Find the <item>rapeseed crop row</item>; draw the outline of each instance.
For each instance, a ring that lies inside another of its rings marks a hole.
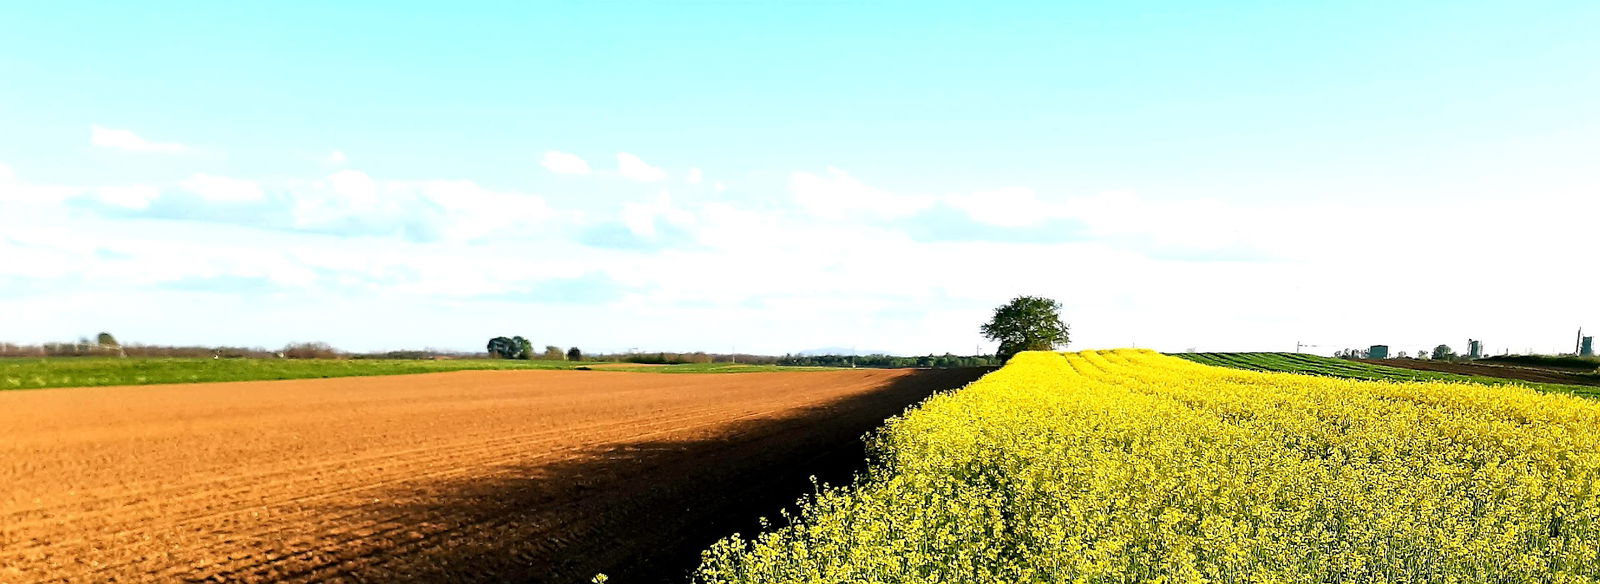
[[[1580,582],[1600,580],[1600,402],[1511,386],[1373,382],[1216,368],[1144,351],[1029,352],[963,390],[933,397],[873,437],[874,468],[850,487],[823,489],[774,529],[747,540],[734,535],[706,551],[698,582]]]

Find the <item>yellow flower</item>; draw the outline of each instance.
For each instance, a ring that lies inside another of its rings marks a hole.
[[[875,467],[849,487],[821,489],[785,527],[745,540],[736,535],[708,549],[697,582],[1278,582],[1313,581],[1420,582],[1597,581],[1600,572],[1600,404],[1571,396],[1542,394],[1516,386],[1373,382],[1216,368],[1138,349],[1071,353],[1027,352],[968,387],[931,398],[872,436]]]

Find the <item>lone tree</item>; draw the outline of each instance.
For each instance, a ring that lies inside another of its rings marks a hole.
[[[1051,350],[1069,344],[1069,326],[1060,318],[1060,302],[1047,298],[1031,296],[1020,296],[997,308],[990,322],[982,326],[981,330],[986,337],[1000,343],[997,356],[1002,361],[1007,360],[1018,352],[1030,350]]]
[[[571,347],[566,353],[567,360],[572,361],[583,361],[583,355],[581,351],[578,347]]]

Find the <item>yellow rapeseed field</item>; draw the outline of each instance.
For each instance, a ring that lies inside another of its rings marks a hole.
[[[773,529],[749,541],[734,535],[706,551],[698,582],[1584,582],[1600,581],[1600,500],[1600,402],[1509,386],[1368,382],[1209,367],[1139,349],[1072,353],[1023,352],[1005,367],[964,389],[933,397],[874,436],[874,469],[850,488],[824,489]]]

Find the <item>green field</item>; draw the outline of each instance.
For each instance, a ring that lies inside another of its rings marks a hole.
[[[718,363],[648,366],[586,362],[476,359],[444,360],[310,359],[235,359],[62,357],[58,358],[21,358],[0,360],[0,390],[125,385],[296,379],[408,374],[469,370],[542,370],[590,367],[598,370],[667,373],[735,373],[786,370],[814,370],[818,368],[783,367]]]
[[[1251,352],[1247,353],[1175,353],[1170,355],[1203,364],[1256,371],[1294,373],[1373,381],[1422,382],[1455,382],[1491,385],[1516,385],[1530,387],[1541,391],[1561,393],[1572,393],[1589,396],[1600,396],[1600,387],[1594,387],[1541,383],[1485,376],[1474,376],[1397,368],[1342,359],[1295,353]]]

